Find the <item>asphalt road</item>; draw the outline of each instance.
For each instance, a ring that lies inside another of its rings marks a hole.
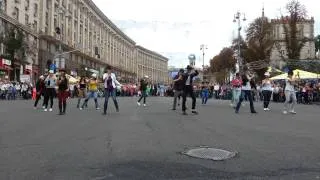
[[[271,112],[263,112],[260,103],[255,105],[259,114],[250,115],[248,106],[241,109],[239,114],[235,114],[226,101],[210,100],[206,106],[198,106],[199,115],[181,116],[181,110],[171,111],[172,99],[152,97],[148,99],[148,107],[136,107],[136,98],[119,98],[120,112],[116,114],[113,102],[110,101],[109,115],[103,116],[101,111],[96,111],[93,107],[93,102],[89,103],[89,108],[82,111],[75,108],[75,100],[69,101],[67,115],[58,117],[56,108],[53,112],[43,112],[39,110],[32,110],[32,101],[0,101],[0,180],[7,180],[137,180],[149,180],[186,179],[190,180],[215,179],[295,179],[299,180],[320,179],[320,120],[319,116],[320,106],[297,106],[297,115],[281,115],[282,104],[271,104]],[[214,161],[191,158],[181,154],[184,150],[201,146],[207,146],[240,152],[236,158],[223,161]]]

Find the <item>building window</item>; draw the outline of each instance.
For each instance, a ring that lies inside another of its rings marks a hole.
[[[13,14],[12,14],[15,19],[18,20],[19,20],[19,9],[16,7],[15,6],[14,10]]]
[[[25,25],[29,26],[29,17],[26,13],[25,16]]]
[[[34,17],[37,17],[38,15],[38,4],[35,3],[34,6]]]
[[[37,21],[34,21],[33,26],[34,30],[37,30],[38,26],[37,25]]]
[[[46,8],[49,9],[50,9],[51,0],[47,0],[46,4]]]
[[[25,3],[25,10],[28,11],[30,3],[29,0],[26,0]]]

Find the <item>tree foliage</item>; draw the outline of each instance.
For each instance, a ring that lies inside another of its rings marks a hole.
[[[16,67],[15,62],[18,62],[23,63],[25,59],[25,52],[27,49],[28,48],[27,43],[24,39],[24,34],[22,30],[18,28],[13,26],[13,27],[8,28],[8,31],[5,31],[2,35],[1,33],[0,42],[3,43],[6,49],[7,54],[3,55],[6,57],[11,60],[11,65],[14,70]],[[15,71],[13,72],[15,73],[11,73],[10,79],[13,80],[14,80],[16,76]]]
[[[288,13],[288,16],[282,16],[281,21],[282,19],[283,25],[287,55],[288,59],[300,59],[300,53],[302,48],[307,41],[309,39],[305,37],[299,37],[299,36],[301,29],[298,28],[298,23],[306,18],[306,14],[307,12],[305,6],[301,4],[298,0],[292,0],[286,5],[286,9]]]
[[[210,60],[210,66],[209,70],[213,73],[215,77],[217,82],[222,83],[226,82],[229,76],[229,72],[235,70],[235,65],[236,61],[234,57],[234,50],[231,48],[223,48],[218,55],[217,55]]]
[[[254,20],[249,26],[246,32],[246,38],[247,48],[242,50],[244,54],[244,58],[246,62],[246,63],[250,63],[253,65],[252,69],[261,77],[263,77],[263,75],[267,68],[266,65],[270,64],[270,55],[274,44],[274,40],[272,34],[272,26],[267,17],[259,17]]]

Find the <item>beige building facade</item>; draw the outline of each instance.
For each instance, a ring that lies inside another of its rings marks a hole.
[[[154,52],[140,46],[136,46],[136,42],[131,39],[124,33],[102,13],[100,9],[90,0],[6,0],[6,14],[11,17],[19,15],[20,23],[24,24],[34,30],[38,43],[38,53],[37,58],[32,62],[39,66],[40,73],[44,73],[47,66],[47,60],[52,60],[56,64],[58,68],[64,68],[72,74],[79,74],[81,72],[102,74],[106,65],[111,65],[114,69],[121,80],[127,82],[134,82],[146,72],[155,82],[162,79],[167,68],[168,59]],[[30,5],[30,11],[27,17],[24,8],[27,1]],[[25,23],[27,19],[32,24]],[[60,34],[57,34],[57,28],[59,28]],[[19,13],[14,13],[18,8]]]
[[[22,31],[24,35],[23,43],[25,49],[23,63],[22,65],[20,57],[13,57],[18,60],[15,62],[15,69],[10,71],[18,71],[17,74],[27,74],[25,73],[36,75],[39,73],[38,60],[39,36],[38,37],[39,19],[39,4],[41,0],[1,0],[0,5],[0,33],[2,36],[7,32],[13,27],[19,27]],[[7,56],[6,48],[4,44],[0,43],[0,56]]]
[[[288,22],[285,17],[284,19],[272,19],[271,21],[273,28],[273,36],[276,42],[271,52],[270,58],[272,63],[281,67],[282,66],[284,65],[283,59],[287,59],[287,53],[285,41],[285,33],[283,25],[288,23],[286,22]],[[301,19],[297,25],[298,29],[298,38],[302,39],[304,38],[308,39],[306,43],[304,45],[301,50],[300,57],[301,60],[310,59],[314,59],[315,57],[314,31],[314,19],[312,18],[310,19]]]

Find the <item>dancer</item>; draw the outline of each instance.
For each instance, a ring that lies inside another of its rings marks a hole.
[[[88,97],[87,96],[87,83],[85,77],[81,77],[79,82],[78,95],[78,99],[77,108],[80,108],[81,99],[84,98]]]
[[[147,88],[148,86],[148,78],[150,77],[146,76],[142,79],[141,78],[140,85],[141,97],[139,99],[137,103],[138,106],[142,105],[140,103],[143,97],[143,104],[144,102],[143,106],[146,106]]]
[[[252,80],[254,76],[247,70],[245,74],[242,77],[242,89],[239,102],[238,103],[236,107],[235,113],[239,113],[239,111],[241,104],[243,101],[245,96],[247,96],[247,97],[250,102],[250,107],[251,113],[257,113],[254,108],[253,100],[252,95],[252,86],[253,88],[255,84],[254,83]]]
[[[34,109],[37,109],[37,105],[39,101],[40,100],[42,95],[43,95],[45,91],[45,86],[44,77],[42,74],[39,78],[39,79],[36,83],[36,99],[34,105]],[[45,104],[43,100],[43,107],[44,109],[44,104]]]
[[[241,87],[242,81],[239,73],[236,73],[236,78],[231,81],[232,89],[232,99],[231,106],[235,108],[239,101],[239,100],[241,93]]]
[[[56,92],[55,93],[56,82],[57,80],[53,70],[51,70],[50,69],[49,74],[45,80],[45,82],[46,88],[44,102],[45,100],[45,106],[44,110],[45,112],[49,110],[48,109],[49,98],[50,100],[50,107],[49,111],[52,112],[53,102],[54,97]]]
[[[105,115],[107,114],[108,102],[110,95],[112,98],[117,112],[119,112],[119,106],[116,97],[116,89],[117,85],[120,86],[122,85],[117,81],[116,76],[112,71],[112,70],[111,66],[107,66],[106,69],[106,74],[105,72],[103,76],[105,92],[104,110],[103,115]]]
[[[58,85],[58,97],[59,111],[59,115],[64,115],[66,112],[66,105],[67,107],[66,101],[69,95],[69,86],[68,79],[66,77],[65,72],[64,70],[60,70],[60,77],[59,77],[57,85]]]
[[[186,99],[187,95],[190,95],[192,99],[192,113],[194,114],[198,114],[198,113],[195,108],[196,108],[196,99],[193,88],[193,78],[197,76],[199,74],[197,70],[193,71],[193,67],[189,65],[187,67],[187,72],[183,74],[184,84],[185,82],[184,87],[182,99],[182,107],[183,115],[187,115],[186,110]]]
[[[87,97],[84,102],[81,108],[79,109],[82,110],[86,105],[87,107],[87,104],[90,98],[94,98],[95,106],[96,110],[97,110],[101,109],[99,107],[97,97],[98,99],[98,87],[97,74],[92,74],[88,84],[89,84],[89,91],[87,95]]]
[[[177,98],[178,100],[178,107],[180,104],[180,98],[183,93],[184,83],[183,77],[184,69],[180,69],[178,73],[175,77],[173,81],[174,81],[174,97],[173,106],[172,110],[176,110]]]
[[[265,75],[265,79],[262,82],[262,92],[264,103],[264,111],[270,111],[269,106],[270,101],[272,93],[272,82],[269,78],[271,73],[267,72],[263,75]]]
[[[202,97],[201,95],[202,99],[202,103],[203,105],[207,103],[208,98],[209,94],[209,89],[208,84],[210,83],[206,82],[202,82],[202,93],[201,91],[202,95],[201,93]]]
[[[286,80],[285,93],[285,97],[286,99],[284,105],[284,109],[283,114],[287,114],[289,109],[289,112],[292,114],[296,114],[296,112],[294,110],[295,105],[297,102],[297,100],[294,86],[298,84],[297,83],[299,77],[295,77],[293,76],[293,72],[291,69],[288,73],[288,76]],[[290,108],[288,107],[290,104]]]

